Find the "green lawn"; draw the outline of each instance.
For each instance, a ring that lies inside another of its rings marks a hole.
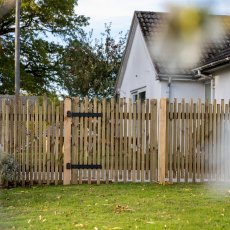
[[[5,189],[0,191],[0,229],[88,229],[94,230],[105,229],[230,229],[230,195],[229,191],[230,187],[226,187],[213,189],[204,184],[176,184],[163,186],[154,184],[111,184],[109,185],[93,185],[59,186],[23,188]]]

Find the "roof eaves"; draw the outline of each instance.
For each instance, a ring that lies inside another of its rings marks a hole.
[[[212,69],[217,67],[218,66],[227,64],[225,63],[230,63],[230,55],[226,57],[216,61],[203,65],[192,70],[193,72],[206,70],[208,69]]]

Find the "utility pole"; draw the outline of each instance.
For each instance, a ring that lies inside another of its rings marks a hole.
[[[19,105],[20,87],[20,10],[21,0],[16,0],[15,22],[15,97],[14,104],[15,102],[14,111],[14,141],[15,139],[14,146],[14,157],[16,160],[17,155],[19,152],[18,144],[18,140],[17,135],[18,135],[18,131],[17,126],[18,128],[18,122],[17,117]]]
[[[15,98],[16,104],[19,97],[20,89],[20,10],[21,0],[16,0],[16,5],[15,22]]]

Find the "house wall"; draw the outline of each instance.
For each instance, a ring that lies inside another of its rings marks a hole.
[[[214,97],[217,101],[217,103],[220,103],[222,98],[223,99],[224,99],[226,103],[227,103],[230,98],[230,69],[228,68],[227,70],[227,68],[223,70],[215,73],[215,85],[213,90],[212,88],[212,92]]]
[[[126,71],[125,70],[123,81],[120,88],[120,97],[132,98],[132,92],[136,90],[139,92],[146,91],[146,98],[159,98],[161,94],[160,82],[155,80],[156,76],[156,72],[151,60],[139,25],[137,25],[133,42],[130,52],[129,57],[127,64]]]
[[[180,102],[183,97],[185,100],[185,102],[189,102],[191,98],[192,98],[194,102],[197,102],[199,98],[203,101],[205,100],[205,92],[204,83],[200,82],[178,82],[180,81],[174,82],[172,80],[170,88],[170,101],[173,101],[176,97]],[[169,97],[169,92],[168,83],[166,82],[162,82],[161,93],[161,97]]]
[[[140,28],[138,23],[135,33],[132,45],[128,59],[126,68],[119,92],[120,92],[120,97],[132,98],[132,93],[135,91],[141,92],[144,91],[146,92],[146,98],[154,98],[158,99],[164,97],[169,97],[168,82],[156,80],[156,76],[157,74],[151,59],[150,55]],[[177,98],[179,101],[184,97],[188,103],[191,97],[195,102],[200,98],[204,101],[205,95],[204,84],[199,82],[171,82],[171,99]]]

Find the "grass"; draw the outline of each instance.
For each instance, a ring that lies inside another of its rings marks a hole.
[[[58,186],[23,188],[17,188],[6,190],[0,190],[0,229],[89,229],[93,230],[106,229],[230,229],[230,195],[227,187],[211,189],[206,184],[176,184],[163,186],[154,184],[111,184],[109,185],[102,185]]]

